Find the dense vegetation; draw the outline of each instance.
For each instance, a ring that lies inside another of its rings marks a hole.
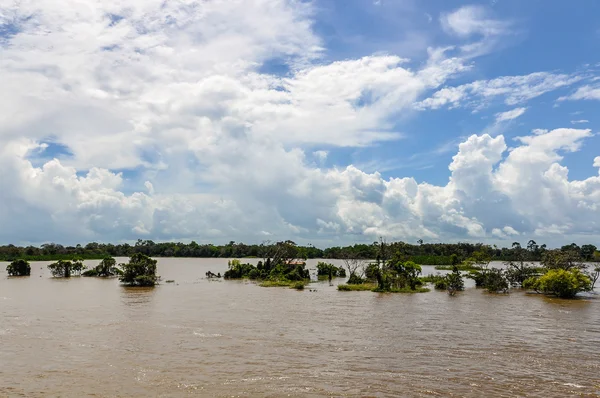
[[[93,242],[85,245],[67,246],[51,243],[44,244],[39,247],[30,246],[20,247],[13,245],[0,246],[0,260],[7,261],[22,259],[31,261],[40,260],[69,260],[74,258],[85,259],[102,259],[106,257],[130,257],[137,253],[152,257],[204,257],[237,258],[252,257],[265,258],[267,253],[280,243],[265,242],[261,244],[247,245],[243,243],[230,242],[224,245],[172,242],[156,243],[150,240],[139,240],[134,244],[105,244]],[[524,261],[540,261],[547,250],[546,245],[539,245],[531,239],[524,248],[517,241],[509,248],[500,248],[479,243],[425,243],[411,244],[403,242],[388,243],[391,252],[396,253],[405,261],[411,261],[417,264],[438,265],[446,265],[450,266],[462,263],[477,252],[485,252],[495,261],[507,261],[516,260],[524,256]],[[377,258],[379,242],[371,244],[356,244],[351,246],[320,249],[313,246],[297,246],[297,258],[305,259],[309,258],[342,259],[346,258],[373,259]],[[600,261],[600,253],[594,245],[579,246],[571,244],[560,249],[576,252],[583,261]]]
[[[119,264],[122,269],[122,273],[119,280],[126,285],[133,286],[141,286],[145,287],[154,286],[157,282],[158,277],[156,276],[157,261],[141,253],[136,253],[130,257],[130,262],[123,264]]]
[[[545,253],[542,259],[542,267],[541,272],[526,279],[522,283],[523,288],[533,290],[539,293],[556,296],[562,298],[574,298],[578,293],[593,290],[596,282],[600,274],[600,267],[596,266],[593,270],[586,270],[586,266],[583,264],[582,259],[577,251],[568,249],[564,250],[552,250]]]
[[[96,267],[86,271],[81,275],[88,277],[110,277],[124,274],[123,271],[117,267],[115,258],[110,257],[105,257]]]
[[[319,278],[329,278],[330,280],[335,277],[346,277],[346,270],[342,267],[338,267],[332,264],[323,262],[318,262],[316,267],[317,269],[317,274]]]
[[[68,278],[72,276],[77,276],[81,275],[81,272],[86,268],[81,259],[75,259],[71,261],[69,260],[60,260],[47,266],[52,273],[53,277]]]
[[[29,276],[31,272],[31,267],[28,261],[21,259],[19,259],[12,262],[8,265],[6,269],[9,276]]]

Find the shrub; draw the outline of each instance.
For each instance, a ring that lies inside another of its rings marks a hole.
[[[485,282],[484,287],[491,293],[497,293],[501,292],[507,294],[509,286],[508,281],[503,270],[493,268],[488,270],[485,274]]]
[[[28,261],[21,259],[19,259],[12,262],[8,265],[6,269],[9,276],[29,276],[31,272],[31,267]]]
[[[123,269],[123,273],[119,280],[126,285],[135,286],[154,286],[157,281],[156,271],[157,267],[157,261],[141,253],[136,253],[130,257],[129,263],[120,265]]]
[[[122,271],[116,267],[116,260],[111,257],[105,257],[99,264],[99,265],[94,268],[89,270],[82,273],[83,276],[88,277],[109,277],[122,274]]]
[[[349,278],[347,282],[348,285],[360,285],[365,283],[365,279],[364,279],[360,277],[354,273],[352,273]]]
[[[523,287],[527,289],[531,289],[541,293],[552,295],[562,298],[573,298],[580,292],[589,290],[591,286],[591,280],[577,268],[572,268],[571,270],[559,269],[552,269],[540,277],[534,277],[524,280]]]
[[[291,285],[291,288],[298,290],[304,290],[305,286],[305,283],[303,282],[295,282],[295,283]]]
[[[446,288],[447,288],[449,294],[453,296],[456,292],[464,290],[464,282],[460,272],[457,267],[454,267],[453,272],[449,274],[445,277],[447,284]]]
[[[86,268],[82,261],[77,259],[72,260],[74,261],[63,260],[59,260],[56,262],[48,265],[48,268],[51,272],[54,277],[63,277],[68,278],[72,275],[80,275],[82,271]]]
[[[435,281],[434,284],[434,288],[437,290],[446,290],[448,287],[448,282],[446,278],[445,277],[441,277]]]

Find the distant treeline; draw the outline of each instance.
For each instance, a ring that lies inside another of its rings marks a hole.
[[[232,241],[225,245],[201,244],[194,242],[188,244],[170,242],[156,243],[150,240],[138,240],[134,245],[126,244],[103,244],[94,242],[84,245],[68,246],[52,243],[43,244],[39,247],[30,246],[20,247],[13,245],[0,246],[0,260],[7,261],[18,259],[25,259],[30,261],[43,260],[55,261],[61,259],[101,259],[107,256],[118,257],[129,257],[136,253],[140,253],[153,257],[240,258],[250,257],[265,258],[276,242],[249,245]],[[539,245],[531,239],[524,248],[516,241],[508,248],[501,248],[480,243],[424,243],[420,241],[416,244],[401,242],[388,243],[393,251],[400,253],[408,260],[418,264],[437,265],[451,265],[456,257],[461,261],[470,257],[475,252],[486,252],[493,260],[504,261],[523,259],[530,261],[540,261],[547,245]],[[375,259],[378,254],[378,241],[371,244],[356,244],[351,246],[320,249],[313,246],[296,246],[300,258],[313,258],[336,259],[350,258]],[[599,261],[597,249],[594,245],[585,245],[579,246],[573,243],[562,247],[563,250],[577,251],[584,261]]]

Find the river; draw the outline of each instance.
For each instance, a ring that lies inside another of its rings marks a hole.
[[[592,296],[569,301],[512,291],[509,295],[490,295],[470,285],[454,298],[437,291],[418,294],[380,294],[369,292],[340,292],[326,282],[316,282],[303,291],[281,288],[262,288],[250,282],[205,280],[205,271],[225,272],[227,259],[189,259],[159,258],[158,269],[163,281],[176,280],[153,288],[124,288],[114,279],[87,278],[53,279],[46,268],[47,262],[33,262],[31,277],[7,278],[4,263],[0,264],[0,397],[176,397],[199,396],[236,397],[326,396],[399,397],[537,397],[600,396],[600,300]],[[424,274],[433,273],[433,267],[424,267]],[[99,261],[86,261],[87,266],[95,266]],[[315,260],[308,261],[309,268],[314,268]]]

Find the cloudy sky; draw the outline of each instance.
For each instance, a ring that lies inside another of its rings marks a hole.
[[[114,242],[141,239],[216,242],[288,239],[320,246],[373,241],[379,236],[411,242],[481,241],[503,245],[531,239],[553,245],[568,243],[600,243],[600,23],[599,1],[487,0],[466,5],[463,1],[393,0],[0,0],[0,243],[41,243]]]

